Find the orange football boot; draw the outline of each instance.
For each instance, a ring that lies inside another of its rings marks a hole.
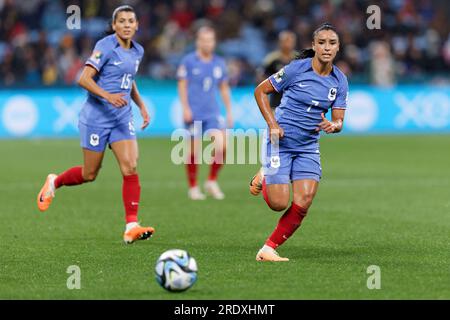
[[[289,259],[284,257],[280,257],[278,253],[275,250],[271,251],[264,251],[261,249],[256,256],[256,261],[263,261],[278,262],[282,262],[289,261]]]
[[[37,204],[40,211],[42,212],[46,211],[49,207],[55,195],[55,191],[54,182],[57,176],[56,174],[49,174],[44,184],[37,197]]]
[[[155,231],[155,229],[151,227],[142,227],[138,225],[138,226],[135,227],[124,233],[123,238],[123,239],[126,244],[130,244],[137,240],[144,240],[148,239],[152,236]]]

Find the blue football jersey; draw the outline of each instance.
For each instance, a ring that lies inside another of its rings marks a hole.
[[[97,42],[91,56],[85,64],[94,67],[98,72],[94,80],[102,89],[110,93],[125,93],[123,98],[129,102],[126,106],[119,108],[115,107],[104,99],[89,92],[88,93],[88,98],[81,111],[79,121],[84,124],[96,127],[109,128],[132,120],[131,99],[130,95],[133,82],[144,53],[144,48],[133,40],[130,50],[121,47],[115,34],[113,34],[103,38]]]
[[[193,120],[205,120],[217,117],[220,113],[220,108],[217,99],[217,91],[219,86],[222,82],[227,80],[227,74],[226,65],[224,59],[216,55],[214,55],[211,61],[205,62],[200,59],[195,51],[185,56],[182,60],[177,71],[177,79],[187,79],[188,97],[188,102],[193,114]]]
[[[300,134],[319,139],[319,133],[315,131],[319,124],[322,120],[321,113],[326,114],[330,108],[346,109],[348,97],[348,85],[347,78],[340,69],[333,65],[331,73],[326,76],[322,76],[316,73],[312,67],[312,58],[295,60],[268,78],[277,92],[283,92],[283,97],[275,115],[277,121],[283,129],[293,131],[295,128]]]

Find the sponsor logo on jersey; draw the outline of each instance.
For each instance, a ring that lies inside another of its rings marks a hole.
[[[331,101],[334,101],[336,99],[337,89],[338,88],[331,88],[329,91],[328,95],[328,99]]]
[[[302,88],[309,87],[309,85],[305,84],[304,85],[301,81],[299,84],[298,82],[298,86]]]
[[[95,147],[99,145],[99,138],[98,134],[91,134],[90,137],[90,144]]]

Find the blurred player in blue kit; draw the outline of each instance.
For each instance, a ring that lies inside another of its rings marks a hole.
[[[268,125],[268,135],[265,144],[263,167],[253,178],[250,184],[250,192],[256,196],[262,191],[265,200],[271,209],[278,211],[287,209],[280,219],[276,228],[257,254],[256,261],[286,261],[290,259],[278,255],[276,249],[281,245],[297,230],[311,205],[317,191],[322,172],[320,156],[319,139],[321,130],[328,134],[341,132],[348,98],[348,84],[346,76],[332,63],[339,49],[339,37],[334,27],[329,24],[323,24],[313,32],[312,49],[305,49],[300,53],[300,57],[259,84],[255,91],[255,98],[262,114]],[[283,98],[274,115],[270,107],[268,95],[274,92],[283,92]],[[290,194],[290,184],[292,184],[293,200],[289,208]],[[331,122],[324,115],[331,109]]]
[[[139,108],[143,121],[142,130],[147,127],[150,120],[147,108],[140,95],[134,79],[145,51],[142,46],[132,40],[138,28],[138,23],[135,11],[132,7],[126,5],[116,8],[112,16],[112,28],[114,33],[105,37],[97,42],[91,56],[87,61],[78,82],[80,86],[88,90],[88,97],[81,111],[79,119],[79,131],[84,160],[83,165],[71,168],[59,175],[49,174],[44,185],[38,195],[37,202],[39,210],[46,211],[49,207],[55,195],[55,190],[63,186],[72,186],[94,181],[100,171],[105,149],[107,145],[111,148],[118,162],[123,177],[122,192],[126,224],[123,239],[125,243],[131,243],[137,240],[148,239],[154,232],[153,227],[141,227],[138,223],[137,216],[141,190],[137,170],[138,148],[132,114],[131,99]]]
[[[214,198],[219,200],[223,199],[224,195],[217,182],[218,173],[225,161],[226,143],[225,129],[233,127],[233,122],[231,106],[230,90],[227,79],[227,72],[225,60],[214,53],[216,42],[216,33],[210,26],[203,26],[197,31],[196,40],[196,51],[188,54],[182,59],[177,71],[179,97],[183,111],[183,121],[190,134],[189,142],[189,153],[186,160],[186,170],[189,184],[188,197],[193,200],[204,200],[206,197],[202,192],[197,182],[197,164],[201,147],[201,140],[204,134],[214,140],[214,153],[208,178],[204,185],[205,191]],[[219,90],[226,110],[226,123],[220,114],[220,107],[216,97]]]

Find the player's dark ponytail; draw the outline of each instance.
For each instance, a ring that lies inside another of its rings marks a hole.
[[[315,53],[315,51],[311,48],[307,48],[309,49],[302,49],[296,57],[296,59],[301,59],[310,58],[314,57]],[[314,39],[320,31],[325,30],[331,30],[333,31],[338,35],[337,31],[334,26],[329,23],[325,23],[321,25],[314,31],[312,36],[313,38]]]
[[[112,21],[111,19],[108,23],[107,28],[105,30],[105,34],[108,35],[114,34],[115,32],[112,27]]]
[[[106,35],[110,35],[114,33],[116,33],[115,32],[112,27],[113,24],[117,18],[118,14],[121,12],[132,12],[136,15],[135,16],[137,20],[137,15],[134,9],[134,8],[129,5],[123,5],[118,7],[113,11],[113,12],[111,20],[108,23],[108,25],[105,31]]]

